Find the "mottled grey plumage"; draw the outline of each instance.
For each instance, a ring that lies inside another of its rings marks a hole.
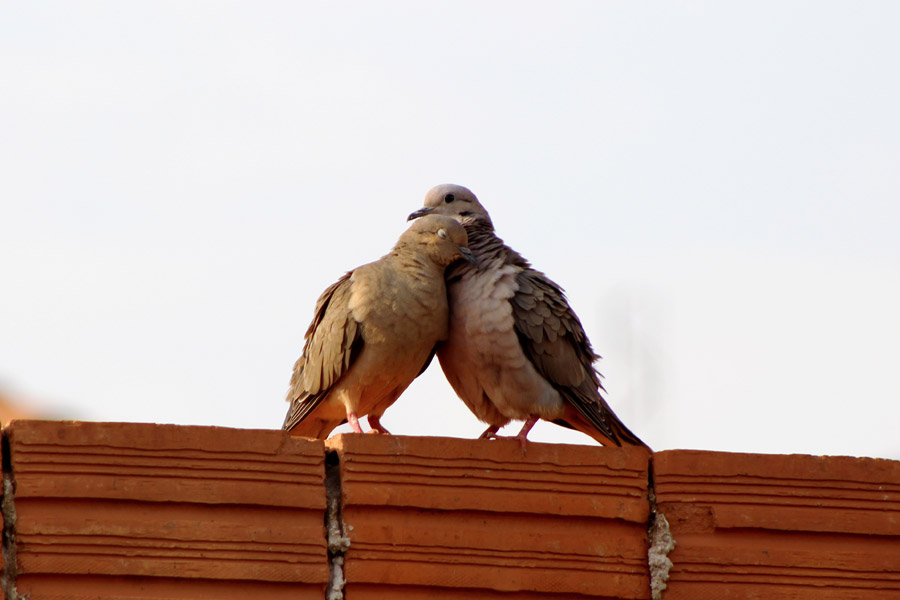
[[[490,425],[483,437],[495,437],[497,431],[511,420],[526,420],[518,437],[524,446],[528,431],[539,418],[586,433],[601,443],[645,445],[617,417],[601,395],[602,385],[593,364],[597,358],[578,318],[569,306],[562,289],[496,236],[490,216],[472,192],[461,186],[446,184],[434,188],[426,194],[425,207],[411,214],[410,219],[437,214],[455,217],[466,229],[470,249],[477,259],[477,265],[458,263],[447,271],[450,320],[448,339],[439,345],[437,354],[444,372],[455,391],[478,418]]]
[[[378,260],[352,270],[326,289],[317,302],[313,319],[306,333],[303,353],[295,364],[287,398],[290,405],[283,427],[294,435],[324,439],[338,425],[348,421],[356,432],[362,432],[357,418],[369,414],[369,422],[374,431],[385,432],[379,420],[383,413],[424,369],[433,356],[436,344],[447,336],[448,311],[444,272],[447,265],[462,257],[471,260],[471,253],[466,249],[467,237],[462,226],[452,218],[434,215],[412,225],[401,237],[390,253]]]

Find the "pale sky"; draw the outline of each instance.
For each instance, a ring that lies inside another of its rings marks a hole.
[[[598,353],[610,403],[625,423],[656,450],[683,448],[753,452],[868,455],[900,459],[900,103],[900,4],[893,2],[386,2],[178,2],[4,2],[0,31],[0,389],[50,414],[77,419],[279,428],[287,408],[283,398],[319,293],[344,272],[386,254],[431,186],[451,181],[471,188],[491,213],[499,235],[565,289]],[[396,434],[476,437],[484,428],[454,395],[436,362],[386,414],[382,422]],[[533,440],[593,444],[589,437],[541,423]]]

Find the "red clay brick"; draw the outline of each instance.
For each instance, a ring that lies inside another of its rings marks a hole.
[[[771,598],[833,600],[883,600],[900,597],[900,462],[866,458],[736,454],[692,451],[666,451],[653,455],[656,497],[659,511],[667,517],[677,545],[669,557],[674,563],[664,598],[668,600],[715,598],[742,600]]]
[[[637,448],[623,449],[529,443],[527,456],[523,456],[517,442],[368,435],[341,435],[326,441],[326,446],[339,454],[343,519],[350,542],[344,565],[349,597],[423,597],[422,588],[433,590],[435,597],[475,597],[479,594],[517,593],[511,597],[527,598],[526,591],[545,597],[649,598],[646,551],[648,452]]]
[[[262,586],[268,597],[303,597],[303,591],[321,598],[328,575],[324,528],[324,452],[322,443],[292,438],[280,432],[138,424],[19,421],[7,428],[15,486],[17,591],[34,599],[63,597],[76,588],[84,597],[141,598],[237,598],[236,590]]]
[[[280,432],[131,424],[18,421],[6,430],[15,492],[5,498],[12,540],[15,592],[40,600],[77,597],[140,600],[271,598],[322,598],[330,572],[324,533],[326,447],[339,461],[330,475],[339,475],[344,534],[350,541],[343,554],[347,598],[535,600],[539,598],[649,599],[646,525],[650,511],[647,490],[649,454],[643,449],[531,444],[525,457],[516,442],[344,434],[324,443],[292,438]],[[669,521],[676,545],[669,557],[674,563],[663,599],[885,600],[900,597],[900,461],[839,457],[775,456],[668,450],[653,456],[657,508]]]

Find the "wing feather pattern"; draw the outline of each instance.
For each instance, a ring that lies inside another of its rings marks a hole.
[[[614,444],[621,445],[623,441],[640,445],[644,445],[617,417],[601,395],[600,375],[592,364],[600,357],[595,354],[579,320],[568,304],[563,290],[543,274],[526,267],[517,276],[518,289],[511,301],[516,332],[524,353],[538,371],[583,418]],[[563,421],[558,424],[572,427]]]
[[[358,322],[353,318],[349,306],[350,293],[353,283],[351,271],[325,290],[317,300],[314,317],[305,335],[305,343],[302,355],[295,363],[288,395],[290,407],[283,425],[283,430],[291,430],[316,408],[343,374],[348,371],[364,345],[361,329]]]

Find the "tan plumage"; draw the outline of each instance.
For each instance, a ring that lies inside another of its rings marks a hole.
[[[410,219],[437,214],[452,216],[466,227],[470,249],[477,259],[477,265],[460,263],[447,271],[450,318],[448,339],[439,346],[437,354],[443,370],[455,391],[479,419],[491,425],[482,437],[496,437],[498,429],[513,420],[524,420],[525,424],[517,437],[524,446],[528,432],[539,418],[583,432],[605,445],[644,444],[618,419],[601,394],[602,385],[593,364],[597,357],[579,320],[568,304],[562,289],[496,236],[489,215],[472,192],[461,186],[446,184],[434,188],[426,194],[425,207],[411,214]]]
[[[352,270],[326,289],[317,301],[313,319],[306,333],[303,353],[295,364],[287,399],[290,405],[283,427],[293,435],[324,439],[338,425],[349,421],[354,430],[361,432],[357,418],[369,414],[369,422],[374,431],[385,432],[379,421],[381,416],[431,360],[436,344],[447,337],[448,311],[444,272],[447,266],[461,257],[471,260],[471,253],[466,249],[467,237],[464,228],[452,218],[432,215],[413,224],[401,237],[390,253],[378,260]]]

